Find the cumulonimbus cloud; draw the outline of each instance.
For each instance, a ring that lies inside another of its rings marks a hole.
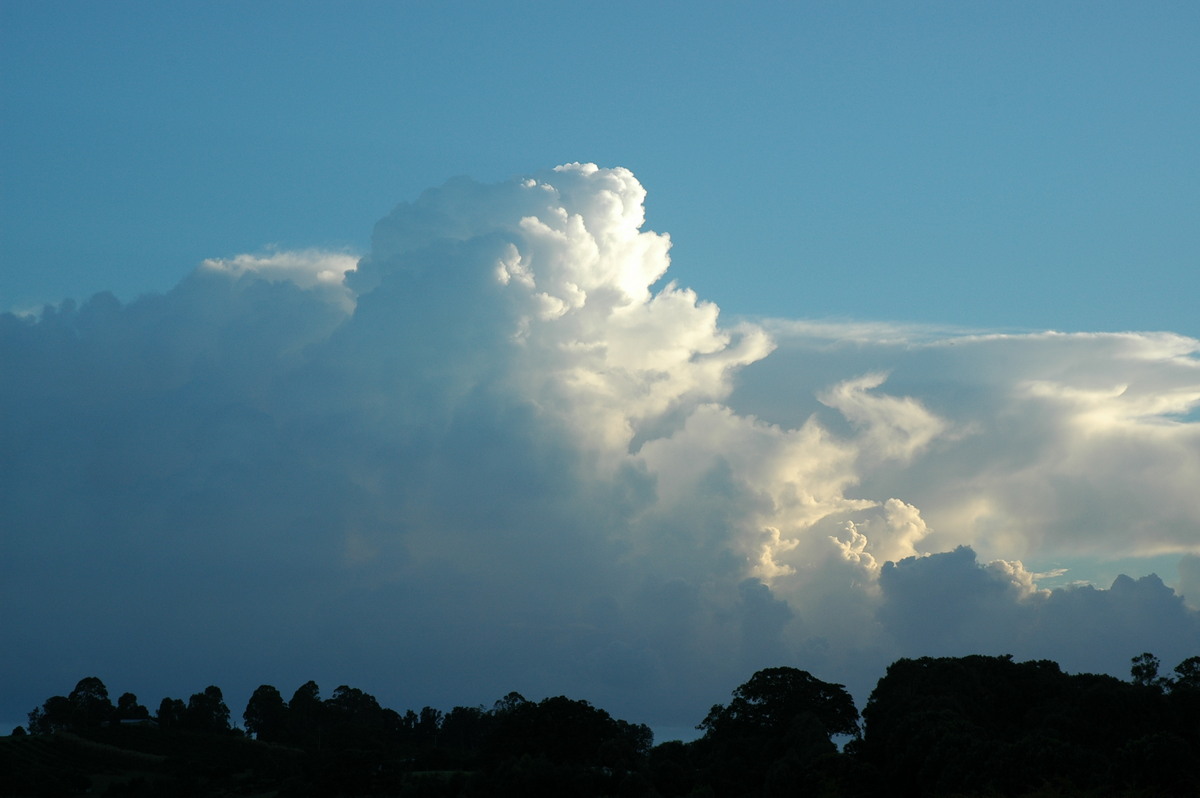
[[[637,719],[688,725],[757,667],[793,663],[862,689],[899,653],[953,653],[956,647],[1062,657],[1076,667],[1113,670],[1147,648],[1169,657],[1200,642],[1196,616],[1160,581],[1046,591],[1023,564],[1044,558],[1200,553],[1200,341],[1166,333],[1009,335],[797,320],[722,321],[717,306],[668,281],[669,237],[644,229],[644,189],[629,170],[574,164],[489,187],[461,178],[401,206],[376,225],[370,254],[273,252],[207,261],[169,293],[121,305],[109,295],[48,309],[37,319],[0,316],[0,481],[5,649],[27,651],[29,659],[4,666],[6,684],[25,684],[30,706],[87,671],[141,669],[178,695],[220,678],[230,696],[264,682],[357,682],[393,703],[486,702],[509,691],[575,694]],[[1110,646],[1065,630],[1106,629]]]

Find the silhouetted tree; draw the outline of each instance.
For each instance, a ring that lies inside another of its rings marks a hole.
[[[694,757],[694,745],[675,740],[662,743],[652,748],[648,756],[648,772],[651,783],[659,795],[669,798],[692,795],[696,787],[698,779],[698,769]]]
[[[75,688],[68,697],[73,707],[73,721],[75,726],[81,728],[91,728],[98,727],[112,718],[115,712],[104,683],[98,677],[86,677],[78,682]]]
[[[503,697],[495,702],[493,706],[493,713],[498,715],[502,713],[513,711],[523,706],[532,703],[525,699],[519,692],[511,691]]]
[[[150,717],[148,709],[140,704],[138,702],[136,695],[130,692],[126,692],[119,697],[116,710],[116,718],[120,720],[144,720]]]
[[[325,706],[321,700],[318,684],[310,680],[297,689],[288,703],[288,739],[293,743],[309,749],[320,749]]]
[[[463,754],[474,754],[480,750],[490,724],[490,716],[480,707],[471,707],[455,706],[442,719],[440,734],[440,744],[444,747]]]
[[[189,699],[184,716],[184,725],[191,730],[207,732],[226,732],[230,730],[230,712],[224,701],[220,688],[210,684],[203,692],[194,694]]]
[[[323,725],[329,730],[325,738],[327,745],[335,748],[380,749],[389,743],[389,716],[374,697],[357,688],[341,685],[334,690],[330,698],[325,701],[321,717]]]
[[[28,714],[29,731],[34,734],[47,734],[61,731],[97,728],[113,718],[116,712],[109,698],[107,689],[101,680],[95,677],[86,677],[78,682],[69,696],[52,696],[40,708],[36,708]]]
[[[826,767],[822,760],[837,754],[832,735],[859,735],[859,714],[850,696],[842,685],[824,682],[801,670],[787,667],[760,670],[733,692],[733,699],[727,706],[715,705],[698,727],[706,733],[696,744],[709,772],[710,784],[718,795],[757,794],[794,791],[806,783],[817,781]]]
[[[40,709],[36,708],[28,714],[29,730],[32,734],[49,734],[70,729],[74,727],[74,706],[68,698],[60,695],[49,697]]]
[[[1200,690],[1200,656],[1193,656],[1179,663],[1174,669],[1176,676],[1172,684],[1172,689],[1187,689]]]
[[[1143,686],[1153,687],[1161,689],[1168,684],[1167,680],[1159,677],[1160,663],[1159,659],[1149,652],[1145,652],[1131,659],[1131,675],[1134,683]]]
[[[287,730],[288,706],[276,688],[270,685],[260,685],[251,696],[243,713],[243,719],[246,730],[260,740],[267,742],[279,741],[285,737]]]
[[[174,728],[183,725],[187,707],[182,700],[164,697],[160,703],[156,715],[156,720],[160,728],[165,729]]]
[[[534,704],[514,692],[495,704],[481,753],[492,794],[531,796],[585,796],[615,793],[629,774],[641,769],[652,738],[648,728],[613,719],[607,712],[584,701],[558,696]]]
[[[764,736],[777,736],[785,732],[794,718],[807,714],[813,715],[828,735],[857,735],[859,731],[859,714],[844,686],[821,681],[805,671],[789,667],[778,667],[758,671],[748,681],[733,691],[733,699],[728,706],[715,705],[698,728],[708,732],[718,733],[725,728],[734,728],[740,732]]]
[[[1016,663],[1009,657],[926,658],[893,662],[877,685],[863,714],[867,729],[860,737],[858,713],[841,685],[825,683],[796,668],[767,668],[733,691],[729,705],[715,705],[698,727],[705,733],[693,743],[670,742],[653,749],[648,727],[619,720],[589,703],[560,696],[534,702],[511,692],[489,710],[457,706],[445,714],[429,706],[401,715],[360,690],[343,684],[324,702],[314,681],[298,687],[289,704],[270,684],[256,689],[243,714],[247,729],[263,743],[278,739],[294,749],[231,739],[228,710],[218,687],[210,686],[187,702],[164,697],[156,713],[165,735],[146,729],[113,728],[104,719],[147,717],[133,692],[121,695],[114,710],[102,681],[89,676],[67,696],[53,696],[29,714],[28,731],[39,736],[65,730],[105,745],[82,746],[72,737],[15,741],[0,749],[0,794],[77,794],[88,788],[88,773],[127,773],[133,759],[112,760],[122,747],[153,755],[137,759],[138,777],[108,783],[108,795],[215,794],[470,796],[537,796],[681,798],[685,796],[897,796],[901,798],[960,795],[1023,796],[1099,795],[1182,798],[1200,793],[1200,655],[1184,660],[1165,678],[1157,658],[1148,652],[1133,658],[1132,682],[1094,674],[1067,675],[1052,661]],[[833,735],[853,736],[844,753],[837,753]],[[11,773],[14,751],[21,774]]]
[[[1143,667],[1135,685],[1104,675],[1064,673],[1053,661],[1014,663],[1011,657],[926,658],[894,662],[875,688],[864,712],[866,731],[860,751],[892,794],[902,796],[957,794],[1027,795],[1042,790],[1063,794],[1114,794],[1195,795],[1200,788],[1195,769],[1187,764],[1200,759],[1197,725],[1200,713],[1174,694],[1164,694],[1157,683],[1157,666],[1147,654],[1134,660]]]
[[[413,730],[413,743],[419,747],[433,747],[437,744],[442,718],[442,712],[426,705],[421,710],[417,717]]]

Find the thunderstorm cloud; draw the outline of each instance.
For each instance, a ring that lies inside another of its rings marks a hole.
[[[116,689],[183,696],[216,680],[234,698],[267,681],[288,692],[306,680],[363,687],[394,707],[487,703],[510,691],[585,698],[631,720],[687,727],[759,667],[791,664],[864,693],[895,656],[989,653],[1055,658],[1071,669],[1126,673],[1129,657],[1149,649],[1170,663],[1200,651],[1200,623],[1190,591],[1200,589],[1200,341],[1169,333],[1007,334],[863,323],[765,319],[724,322],[717,306],[669,279],[669,236],[645,229],[643,187],[629,170],[574,164],[492,186],[460,178],[402,205],[376,225],[369,254],[280,251],[207,260],[169,292],[122,304],[107,293],[26,316],[0,315],[0,632],[7,719],[94,672]],[[1045,588],[1025,563],[1178,556],[1178,592],[1155,575]]]

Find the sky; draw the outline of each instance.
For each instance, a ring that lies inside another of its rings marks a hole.
[[[0,652],[0,726],[91,674],[151,705],[220,684],[236,717],[257,684],[355,686],[400,709],[566,694],[663,731],[688,729],[758,668],[788,664],[849,687],[860,702],[895,657],[993,652],[1059,660],[1067,670],[1127,674],[1129,658],[1149,649],[1169,666],[1200,651],[1200,167],[1200,11],[1193,3],[633,4],[333,3],[39,3],[0,1]]]

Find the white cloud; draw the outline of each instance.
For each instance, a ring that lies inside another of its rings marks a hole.
[[[872,459],[909,461],[933,440],[946,432],[948,426],[911,397],[898,397],[868,393],[872,389],[880,387],[886,380],[885,374],[870,374],[842,382],[821,394],[820,401],[840,412],[844,418],[861,430],[860,440],[864,454]]]
[[[875,572],[883,562],[897,560],[918,554],[917,544],[929,534],[929,530],[916,507],[891,497],[878,508],[876,513],[862,517],[856,522],[852,520],[844,522],[845,535],[831,537],[837,547],[841,549],[848,560],[862,563]]]
[[[260,255],[242,254],[226,259],[215,258],[203,260],[199,269],[227,275],[236,281],[248,274],[271,282],[288,281],[305,290],[320,289],[348,312],[354,308],[353,295],[344,284],[345,274],[357,269],[358,257],[347,253],[329,252],[312,249],[299,251],[275,251]]]
[[[1195,640],[1195,619],[1160,582],[1045,592],[1024,564],[1086,551],[1098,556],[1200,551],[1199,341],[1169,334],[1001,335],[867,323],[772,321],[723,324],[716,305],[664,278],[670,265],[668,236],[643,229],[645,190],[628,170],[572,164],[489,187],[460,178],[399,207],[377,225],[369,255],[276,252],[207,261],[172,291],[124,305],[104,295],[33,318],[0,317],[0,441],[0,525],[3,529],[3,647],[30,652],[19,673],[71,678],[127,665],[131,649],[146,673],[194,674],[196,683],[227,682],[357,682],[389,703],[485,703],[506,692],[576,694],[630,718],[690,724],[758,666],[794,664],[865,689],[894,655],[1012,646],[1034,657],[1060,651],[1079,668],[1092,661],[1068,624],[1115,632],[1094,666],[1102,669],[1169,639]],[[0,674],[36,693],[28,704],[64,688]]]
[[[1187,415],[1200,405],[1200,341],[1164,333],[983,335],[931,338],[926,331],[910,340],[903,329],[879,332],[874,341],[856,326],[846,342],[835,342],[828,324],[817,335],[800,326],[769,325],[780,349],[770,358],[749,368],[731,402],[785,424],[815,413],[832,430],[842,421],[801,398],[817,395],[853,424],[848,436],[860,449],[859,492],[867,496],[892,495],[919,507],[932,532],[927,545],[944,549],[965,542],[996,558],[1056,557],[1082,553],[1133,556],[1195,551],[1200,544],[1200,497],[1187,486],[1200,483],[1200,426]],[[836,382],[837,369],[870,374],[886,368],[890,377],[878,388],[865,389],[874,379]],[[796,410],[780,403],[780,397],[800,397]],[[906,458],[902,468],[885,460],[896,453]],[[885,422],[869,415],[875,409],[889,413]],[[875,395],[886,388],[903,396]]]

